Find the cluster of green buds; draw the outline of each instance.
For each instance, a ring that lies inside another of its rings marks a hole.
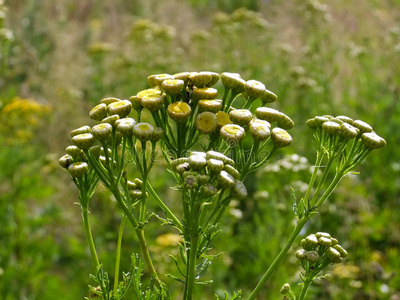
[[[247,190],[243,183],[239,180],[240,176],[239,172],[234,168],[235,164],[233,160],[223,154],[210,150],[212,151],[204,152],[192,151],[188,157],[184,157],[173,160],[171,164],[173,170],[179,177],[179,181],[183,189],[198,192],[198,200],[201,199],[208,201],[219,192],[226,190],[230,191],[228,199],[234,198],[238,200],[242,200],[246,198],[247,194]]]
[[[264,107],[269,103],[276,101],[278,97],[260,82],[255,80],[244,81],[238,73],[219,73],[204,71],[201,72],[183,72],[172,75],[168,74],[150,75],[147,80],[150,87],[129,98],[133,108],[137,113],[138,120],[150,113],[156,126],[164,130],[163,143],[170,156],[176,159],[191,149],[200,140],[204,149],[217,151],[226,153],[237,162],[237,169],[243,174],[242,179],[249,172],[264,164],[270,156],[265,154],[262,158],[260,153],[272,154],[277,149],[290,145],[292,138],[286,130],[291,129],[295,123],[286,115],[275,109]],[[253,148],[243,152],[243,141],[247,133],[252,139]],[[212,87],[221,81],[224,88],[224,94],[222,99],[218,99],[218,90]]]
[[[280,291],[283,296],[283,300],[303,300],[311,283],[316,279],[322,277],[318,274],[329,265],[341,263],[343,259],[349,254],[347,252],[343,247],[338,244],[338,240],[327,233],[323,232],[317,232],[317,233],[308,235],[308,236],[301,240],[301,247],[303,248],[298,250],[295,255],[300,262],[303,269],[303,271],[300,277],[303,282],[301,293],[297,299],[289,284],[285,282]]]
[[[343,247],[338,244],[338,240],[334,238],[329,234],[324,232],[317,232],[316,234],[312,234],[301,240],[301,249],[296,252],[296,256],[300,261],[305,272],[306,276],[310,273],[317,275],[322,269],[331,264],[343,262],[342,261],[347,255],[347,251]]]

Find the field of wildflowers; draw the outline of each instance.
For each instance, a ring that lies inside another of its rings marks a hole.
[[[315,281],[308,289],[308,299],[399,299],[400,295],[400,241],[399,226],[400,156],[397,150],[399,118],[400,72],[400,3],[396,1],[364,1],[360,3],[341,0],[329,1],[183,1],[78,1],[0,0],[0,211],[0,299],[20,299],[79,299],[90,297],[88,285],[93,285],[92,297],[101,284],[89,276],[89,272],[99,279],[93,267],[81,214],[82,199],[77,200],[79,191],[57,162],[71,144],[70,131],[83,125],[98,126],[87,114],[103,99],[114,97],[129,99],[132,106],[139,92],[158,85],[145,79],[152,74],[210,71],[219,74],[238,73],[246,80],[262,82],[279,100],[268,104],[268,111],[246,102],[246,97],[235,99],[236,110],[250,109],[252,115],[266,122],[271,111],[284,111],[294,125],[290,130],[291,144],[275,153],[271,160],[246,176],[252,165],[249,158],[238,164],[247,195],[246,200],[232,199],[218,221],[220,232],[212,242],[211,256],[215,258],[202,279],[214,282],[195,288],[194,299],[211,299],[241,289],[243,298],[250,297],[260,279],[284,245],[294,226],[293,204],[305,195],[310,197],[309,182],[316,168],[313,139],[326,140],[314,130],[315,116],[344,116],[366,121],[387,141],[386,147],[369,155],[367,160],[353,169],[360,174],[348,174],[310,222],[302,229],[281,265],[265,284],[257,299],[277,299],[292,296],[292,291],[302,299],[299,273],[305,280],[314,274],[312,262],[304,260],[303,250],[322,254],[321,244],[310,246],[321,231],[330,233],[331,245],[335,237],[349,253],[343,262],[329,266],[324,272],[331,276]],[[152,101],[140,100],[143,107],[142,121],[163,129],[170,152],[190,160],[189,149],[174,139],[174,134],[164,121],[170,120],[170,127],[187,133],[186,142],[197,142],[206,147],[205,152],[215,148],[240,162],[235,149],[238,134],[244,129],[243,149],[251,149],[254,143],[248,123],[242,123],[243,115],[226,110],[235,126],[213,145],[207,145],[208,126],[215,121],[213,107],[212,96],[209,102],[200,102],[202,117],[196,122],[194,114],[185,126],[180,125],[186,108],[185,104],[174,105],[158,117],[151,113]],[[88,211],[94,243],[103,268],[109,273],[113,291],[116,246],[120,245],[120,271],[128,272],[132,252],[142,253],[137,230],[131,230],[127,217],[122,243],[118,244],[118,235],[123,217],[116,207],[117,196],[103,184],[99,184]],[[184,288],[179,280],[174,259],[182,255],[177,243],[185,244],[190,235],[162,224],[166,212],[151,192],[138,216],[145,225],[147,245],[153,264],[169,289],[171,299],[181,299]],[[181,216],[185,208],[174,189],[186,160],[173,167],[158,156],[150,171],[132,169],[133,178],[146,176],[154,191],[176,215]],[[181,189],[191,190],[195,174],[188,174],[179,184]],[[226,82],[222,78],[213,86],[223,101]],[[149,285],[151,274],[144,260],[144,285]],[[170,90],[169,104],[178,103],[175,93]],[[127,291],[126,299],[136,299],[133,287]],[[136,187],[128,189],[135,198],[141,190]],[[326,132],[334,132],[337,125],[327,124]],[[130,116],[138,121],[139,115],[134,107]],[[167,91],[169,87],[159,82],[159,90]],[[193,85],[201,89],[201,83],[192,78]],[[212,173],[208,168],[199,170],[208,176]],[[118,166],[117,178],[124,178]],[[112,103],[106,101],[108,115]],[[157,142],[158,152],[164,146]],[[130,163],[136,160],[132,151]],[[332,262],[337,253],[331,251]],[[320,187],[322,193],[330,187]],[[209,96],[202,93],[202,101]],[[151,141],[146,148],[151,152]]]

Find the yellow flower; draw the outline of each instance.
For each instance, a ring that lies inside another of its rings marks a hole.
[[[169,233],[167,233],[162,235],[161,235],[156,238],[156,243],[164,247],[175,246],[179,243],[183,241],[183,239],[181,235]]]

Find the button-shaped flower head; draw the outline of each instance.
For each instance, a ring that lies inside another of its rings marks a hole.
[[[250,99],[257,99],[261,97],[266,89],[264,84],[256,80],[248,80],[246,83],[245,87],[245,91],[247,95]]]
[[[131,102],[127,100],[121,100],[123,101],[114,102],[108,105],[108,111],[109,115],[117,115],[121,118],[123,118],[127,116],[131,112],[132,106]]]
[[[147,123],[138,123],[134,125],[133,130],[133,135],[140,140],[144,142],[147,141],[149,141],[154,131],[154,127],[151,124]]]
[[[273,128],[271,136],[272,140],[273,143],[276,148],[282,148],[287,146],[291,144],[292,140],[292,138],[288,132],[283,129],[279,128],[280,127],[276,127],[274,128]]]
[[[186,102],[178,101],[180,102],[175,102],[168,105],[167,112],[170,118],[176,122],[177,123],[181,123],[186,122],[186,121],[189,117],[191,113],[191,108]]]
[[[267,89],[265,89],[260,97],[261,100],[263,104],[275,102],[277,99],[278,98],[276,94],[271,91],[270,91]]]
[[[251,135],[255,141],[264,141],[268,139],[270,135],[270,129],[271,125],[268,121],[256,119],[254,119],[250,122],[249,131]]]
[[[217,126],[217,118],[215,114],[211,112],[202,112],[196,117],[195,124],[196,128],[199,132],[204,134],[208,134],[216,130]]]
[[[382,148],[386,146],[386,141],[375,133],[373,132],[367,132],[362,134],[361,139],[365,147],[372,150]]]
[[[198,103],[198,104],[200,111],[209,111],[215,113],[219,112],[221,110],[222,106],[222,100],[216,99],[212,99],[214,100],[200,100]]]
[[[95,137],[90,133],[82,133],[84,134],[79,134],[72,137],[72,141],[74,144],[74,145],[83,150],[87,150],[92,146],[95,141]]]
[[[133,131],[132,130],[136,122],[133,118],[123,118],[125,119],[120,119],[117,125],[117,128],[120,133],[124,136],[126,137],[130,137],[133,135]]]
[[[88,164],[84,162],[78,162],[71,164],[68,168],[68,170],[71,176],[75,178],[79,178],[83,176],[87,173],[88,169]]]
[[[172,96],[179,94],[182,90],[184,86],[184,81],[180,79],[168,79],[163,81],[161,86],[162,88],[165,92],[166,93]]]
[[[229,114],[230,120],[234,121],[232,122],[241,126],[245,126],[252,120],[253,116],[250,110],[246,109],[234,109],[236,110],[231,110]]]
[[[205,99],[203,100],[210,99],[215,99],[217,96],[218,92],[215,88],[205,87],[203,88],[195,88],[192,93],[192,98],[196,100],[198,100]]]
[[[220,133],[221,137],[225,140],[230,147],[235,147],[238,145],[245,135],[245,130],[241,126],[234,124],[230,124],[223,126],[220,131]]]
[[[104,103],[100,103],[100,104],[95,106],[90,112],[89,114],[90,118],[95,120],[100,121],[106,117],[107,115],[107,105]]]
[[[92,131],[93,136],[99,141],[104,141],[108,139],[111,134],[112,130],[112,126],[108,123],[103,123],[93,126]]]

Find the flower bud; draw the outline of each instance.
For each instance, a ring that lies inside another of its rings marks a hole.
[[[83,150],[87,150],[92,146],[95,141],[95,140],[94,136],[90,133],[82,133],[84,134],[79,134],[72,137],[72,141],[74,144],[74,145]]]
[[[128,190],[132,190],[137,189],[137,188],[136,184],[131,181],[128,180],[127,182],[127,186]]]
[[[339,134],[340,126],[339,124],[331,121],[327,121],[322,124],[322,129],[326,132],[331,135],[335,135]]]
[[[276,128],[273,128],[271,138],[273,143],[276,148],[282,148],[287,146],[291,144],[292,140],[292,138],[289,133],[288,133],[284,130],[278,127],[274,127]]]
[[[344,123],[340,125],[340,134],[343,138],[348,139],[352,139],[356,137],[359,133],[360,131],[358,128],[354,127],[348,123]]]
[[[199,88],[203,88],[208,86],[212,79],[212,76],[210,72],[202,72],[198,73],[192,73],[189,78],[193,85]]]
[[[206,158],[207,158],[207,156],[205,152],[197,151],[191,151],[190,154],[190,156],[195,156],[193,155],[200,156]]]
[[[291,289],[289,283],[285,283],[282,287],[280,291],[281,294],[285,295],[289,293]]]
[[[332,247],[339,252],[341,257],[347,257],[348,253],[343,247],[337,244]]]
[[[100,122],[103,123],[107,123],[113,126],[114,126],[115,122],[120,119],[119,115],[115,114],[105,118]]]
[[[210,177],[209,175],[199,174],[200,175],[197,175],[198,182],[201,186],[201,184],[209,183],[211,178]]]
[[[219,185],[223,188],[231,188],[235,186],[235,184],[236,180],[230,174],[225,171],[221,171],[218,176],[217,179]]]
[[[314,118],[317,124],[317,127],[322,127],[322,124],[329,121],[329,118],[328,118],[324,116],[317,116]]]
[[[125,118],[118,120],[117,129],[124,137],[131,137],[133,134],[133,128],[136,123],[136,121],[132,118]]]
[[[287,114],[281,113],[280,112],[280,116],[278,120],[277,121],[277,126],[278,126],[284,129],[289,129],[293,128],[294,124],[294,123],[291,118],[286,115]]]
[[[206,158],[209,159],[215,159],[219,160],[223,162],[228,158],[227,156],[221,153],[216,151],[211,150],[206,152]]]
[[[182,164],[177,165],[175,169],[178,174],[183,174],[185,172],[190,170],[189,164],[186,162],[184,163],[180,163]]]
[[[198,103],[198,104],[200,111],[209,111],[215,113],[219,112],[221,110],[222,104],[222,100],[216,99],[212,100],[200,100]]]
[[[245,131],[241,126],[234,124],[230,124],[223,126],[220,131],[220,133],[221,137],[225,140],[230,147],[235,147],[238,145],[245,135]]]
[[[268,121],[256,119],[253,119],[250,123],[249,130],[251,135],[255,141],[263,141],[267,140],[270,135],[270,129],[271,125]]]
[[[108,105],[112,103],[121,101],[120,99],[113,97],[106,97],[108,98],[104,98],[99,102],[104,104],[107,105]]]
[[[338,119],[342,121],[351,125],[352,125],[352,124],[354,120],[352,118],[345,116],[337,116],[336,119]]]
[[[271,91],[270,91],[267,89],[265,89],[260,97],[261,100],[263,104],[275,102],[277,99],[278,98],[276,94]]]
[[[252,120],[253,116],[250,110],[246,109],[236,109],[231,111],[230,110],[229,116],[233,123],[237,124],[241,126],[245,126]]]
[[[364,145],[367,149],[372,149],[370,150],[378,149],[382,148],[386,146],[386,141],[375,133],[373,132],[367,132],[362,134],[361,139]]]
[[[234,90],[235,91],[239,93],[245,91],[246,81],[241,78],[239,74],[235,73],[231,73],[225,72],[221,74],[221,81],[225,88]]]
[[[322,237],[326,237],[325,238],[331,239],[331,235],[329,233],[323,232],[317,232],[315,235],[318,239]]]
[[[198,114],[196,118],[195,123],[196,128],[199,132],[204,134],[208,134],[214,131],[217,127],[217,118],[215,114],[211,112],[203,112],[199,114]]]
[[[100,146],[96,145],[97,146],[92,146],[89,150],[89,151],[93,157],[97,159],[99,158],[101,154],[101,150],[102,148]]]
[[[359,120],[355,120],[354,122],[353,120],[352,126],[353,126],[359,129],[361,134],[368,132],[372,132],[373,130],[373,128],[367,123],[363,121]]]
[[[202,194],[207,197],[211,197],[215,195],[217,192],[217,188],[211,184],[207,183],[201,186],[201,191],[200,189],[201,194]]]
[[[264,107],[258,107],[256,110],[255,115],[256,113],[257,118],[268,121],[269,122],[274,122],[278,121],[281,117],[281,112],[275,109]]]
[[[154,95],[150,95],[141,97],[141,105],[145,108],[152,112],[158,111],[162,106],[164,101],[163,102],[163,98],[161,95],[157,95],[153,94]]]
[[[189,175],[185,177],[183,183],[184,187],[188,189],[194,189],[198,187],[198,182],[196,176],[192,175]]]
[[[188,158],[184,157],[180,157],[182,158],[178,158],[173,160],[172,159],[171,166],[174,168],[180,164],[184,163],[188,163]]]
[[[133,179],[133,183],[135,184],[138,189],[141,189],[143,184],[142,180],[138,178],[134,178],[136,179]]]
[[[93,126],[92,131],[93,136],[99,141],[104,141],[108,139],[108,138],[111,134],[112,130],[112,126],[108,123],[102,123],[95,126]]]
[[[215,72],[207,72],[211,74],[212,78],[208,85],[210,87],[214,85],[219,81],[220,77],[221,76],[217,73]]]
[[[185,85],[187,85],[187,84],[189,80],[189,78],[191,74],[190,72],[183,72],[175,74],[172,76],[176,79],[183,80]]]
[[[158,127],[154,129],[153,133],[150,138],[150,141],[153,142],[157,142],[162,138],[164,134],[164,130],[160,127]]]
[[[338,244],[338,240],[335,238],[331,238],[332,245],[331,246],[333,247]]]
[[[176,122],[177,123],[181,123],[186,122],[186,121],[189,117],[191,113],[191,108],[186,102],[178,101],[180,102],[175,102],[168,105],[167,112],[170,118]]]
[[[151,75],[147,77],[147,81],[148,85],[152,88],[156,86],[157,84],[155,80],[155,77],[158,75]]]
[[[310,118],[312,119],[308,119],[306,122],[306,125],[311,129],[315,129],[319,127],[320,125],[318,121],[314,118]]]
[[[184,81],[179,79],[167,79],[162,82],[162,89],[168,94],[172,96],[179,94],[182,90],[184,86]]]
[[[228,164],[225,164],[224,166],[224,170],[236,179],[239,179],[240,175],[240,173],[232,166]]]
[[[71,132],[71,137],[73,137],[80,134],[86,133],[90,133],[91,129],[89,126],[85,125],[86,126],[83,126],[72,131]]]
[[[264,84],[258,81],[254,80],[248,80],[246,83],[245,87],[245,91],[251,100],[252,99],[257,99],[263,95],[263,94],[266,89]]]
[[[71,145],[72,146],[69,146],[65,149],[67,154],[68,154],[72,157],[74,158],[78,158],[82,156],[83,152],[82,150],[75,146]]]
[[[342,260],[340,253],[335,249],[331,247],[329,247],[326,252],[326,255],[329,261],[337,263],[340,263]]]
[[[197,88],[193,89],[192,95],[193,99],[198,100],[203,99],[205,100],[210,99],[215,99],[217,96],[218,92],[215,88],[205,87],[203,88]]]
[[[225,125],[230,124],[232,124],[232,122],[229,117],[229,114],[225,112],[221,111],[220,111],[216,113],[217,121],[217,128],[220,129]]]
[[[114,102],[108,105],[108,113],[111,115],[117,115],[121,118],[123,118],[127,116],[131,112],[132,106],[131,102],[127,100],[121,100],[123,101]]]
[[[143,192],[139,189],[130,189],[129,192],[129,194],[132,200],[134,200],[142,198],[143,194]]]
[[[73,162],[73,158],[69,155],[67,154],[63,156],[59,159],[59,165],[63,168],[67,169]]]
[[[154,127],[151,124],[147,123],[138,123],[136,124],[135,124],[132,130],[135,137],[144,142],[147,141],[149,141],[154,131]]]
[[[204,157],[196,155],[191,155],[189,158],[189,165],[191,169],[197,171],[202,169],[207,165],[207,161]]]
[[[319,245],[323,247],[330,247],[332,244],[332,242],[330,238],[323,237],[319,237],[321,238],[318,238]]]
[[[296,251],[296,258],[300,259],[298,260],[303,260],[307,258],[307,251],[303,249],[299,249],[301,250]]]
[[[163,81],[169,79],[174,79],[174,77],[168,74],[159,74],[154,77],[154,80],[159,87],[161,87]]]
[[[136,95],[129,97],[129,101],[131,102],[132,108],[136,110],[140,110],[142,108],[141,99],[141,98]]]
[[[210,171],[213,172],[217,173],[223,170],[224,166],[224,162],[218,159],[211,158],[207,160],[207,165]]]
[[[247,196],[247,190],[245,186],[242,181],[236,180],[235,179],[235,183],[233,187],[231,188],[232,196],[238,200],[242,200],[246,198]],[[221,173],[224,172],[223,170]]]
[[[103,103],[100,104],[96,106],[91,110],[89,114],[90,118],[95,120],[100,121],[103,119],[107,116],[107,105]]]
[[[314,249],[319,246],[318,238],[313,234],[310,235],[305,238],[307,249],[305,250],[310,250]]]
[[[307,256],[306,258],[308,262],[313,263],[317,262],[319,260],[319,256],[317,252],[315,251],[309,251],[307,252]]]
[[[84,162],[77,162],[75,163],[71,163],[73,164],[69,165],[68,170],[70,174],[72,177],[77,178],[81,177],[87,173],[88,169],[88,164]]]

